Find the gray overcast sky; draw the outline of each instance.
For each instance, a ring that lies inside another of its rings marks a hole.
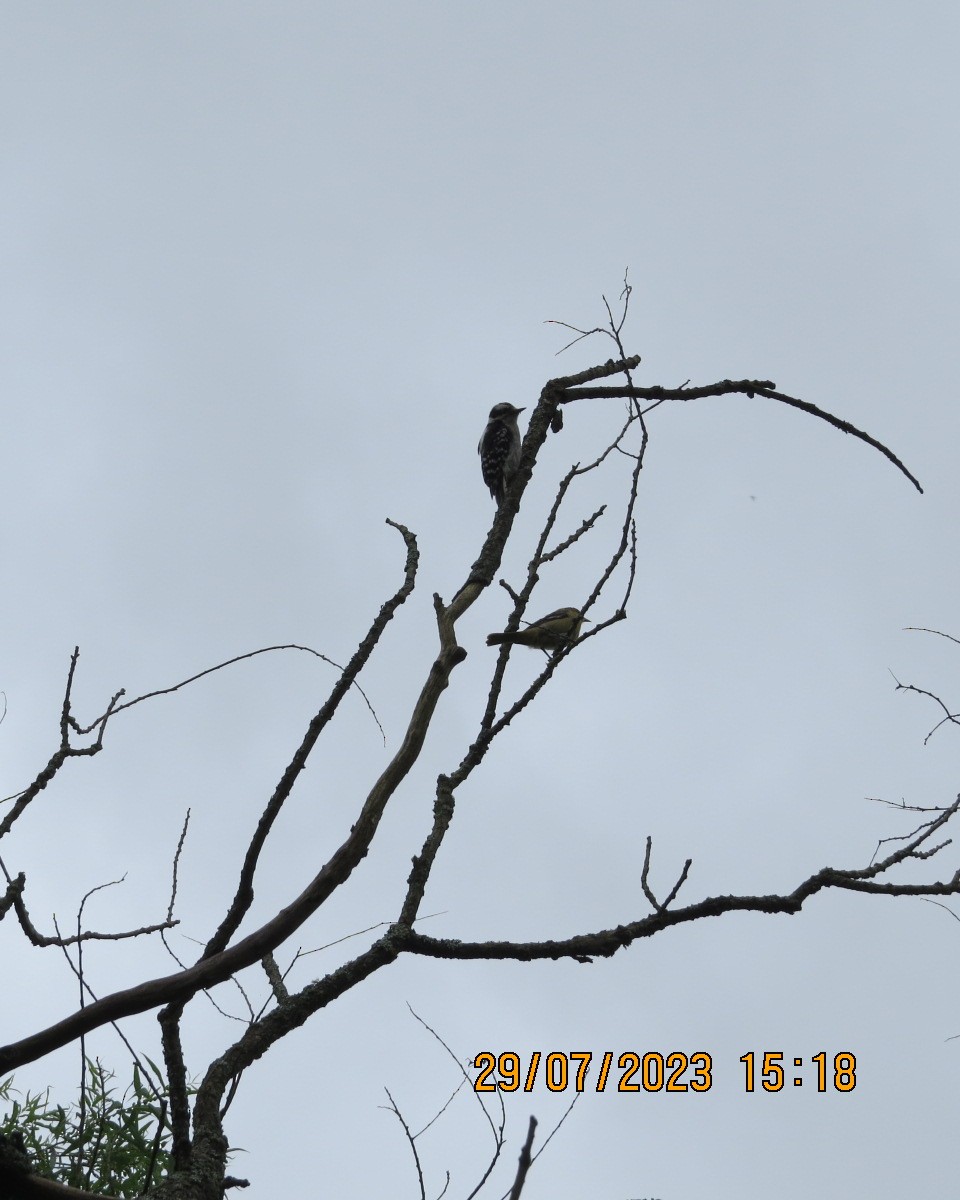
[[[423,551],[419,588],[388,632],[365,681],[389,745],[356,700],[299,785],[267,857],[252,920],[287,902],[344,836],[361,798],[395,747],[435,646],[430,595],[460,586],[492,517],[474,446],[495,401],[532,405],[544,380],[609,358],[611,345],[596,338],[554,358],[564,339],[547,318],[594,326],[629,268],[635,291],[625,338],[646,385],[758,377],[839,414],[891,446],[926,485],[924,497],[870,448],[792,410],[737,396],[656,410],[638,510],[640,567],[629,619],[576,655],[464,790],[426,902],[434,935],[467,938],[561,938],[643,916],[639,872],[646,835],[654,837],[653,885],[664,893],[691,856],[686,903],[714,893],[788,891],[821,866],[866,866],[879,839],[906,833],[913,823],[865,797],[944,805],[957,793],[955,739],[948,729],[922,744],[939,710],[895,691],[890,673],[958,702],[960,648],[904,626],[959,632],[957,555],[957,5],[918,2],[488,4],[12,3],[0,29],[3,479],[2,795],[24,786],[53,750],[69,651],[81,645],[76,704],[92,718],[119,686],[138,695],[256,646],[298,641],[344,661],[400,573],[403,549],[385,516],[414,528]],[[954,1193],[960,929],[943,910],[919,901],[825,894],[792,919],[742,915],[674,930],[593,966],[400,962],[312,1021],[248,1073],[227,1126],[252,1200],[322,1188],[333,1196],[416,1195],[416,1179],[397,1122],[379,1108],[388,1085],[413,1126],[425,1124],[455,1083],[452,1064],[408,1014],[408,1001],[464,1060],[479,1050],[709,1050],[716,1078],[708,1095],[585,1095],[536,1166],[524,1197],[800,1198]],[[87,905],[89,924],[105,929],[157,920],[184,811],[194,812],[181,870],[178,953],[189,959],[217,921],[264,799],[333,678],[317,659],[268,655],[118,718],[99,759],[80,762],[36,803],[2,853],[10,871],[25,870],[34,919],[70,921],[87,889],[127,872],[126,882]],[[303,947],[320,946],[394,916],[400,886],[429,823],[435,774],[455,766],[474,733],[492,660],[482,636],[505,620],[506,596],[492,588],[461,625],[468,659],[453,677],[423,756],[354,881],[303,933]],[[621,410],[579,404],[543,452],[503,567],[516,586],[560,473],[604,446]],[[3,956],[32,986],[4,996],[4,1042],[67,1015],[77,995],[62,958],[27,950],[6,921]],[[739,1057],[747,1051],[856,1053],[859,1086],[844,1096],[804,1088],[745,1095]],[[489,1147],[473,1100],[462,1096],[423,1140],[430,1194],[467,1195]],[[90,949],[88,978],[99,995],[170,968],[155,946]],[[616,534],[603,528],[594,548],[544,574],[532,614],[583,599],[584,576]],[[197,1000],[186,1033],[190,1068],[199,1072],[240,1028]],[[547,1133],[569,1096],[511,1096],[505,1188],[531,1111]],[[71,1049],[17,1079],[73,1094],[77,1056]],[[294,981],[324,973],[368,937],[310,957]],[[107,1033],[89,1047],[125,1076],[127,1052]],[[154,1020],[127,1023],[136,1044],[157,1055]],[[570,529],[596,506],[592,484],[570,507]],[[518,654],[507,687],[516,691],[536,668]],[[958,865],[952,846],[927,869],[947,877]],[[220,1003],[242,1015],[240,996],[221,987]]]

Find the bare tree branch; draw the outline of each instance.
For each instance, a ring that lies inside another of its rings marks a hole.
[[[529,1122],[527,1136],[520,1153],[516,1176],[512,1187],[509,1193],[509,1200],[519,1200],[532,1159],[531,1154],[534,1137],[537,1126],[537,1119],[531,1115]]]
[[[252,830],[230,904],[195,962],[172,973],[96,999],[83,975],[83,945],[88,940],[118,940],[171,928],[189,811],[174,856],[166,922],[116,935],[83,931],[81,903],[75,936],[46,938],[35,930],[24,903],[24,875],[12,878],[0,861],[8,885],[0,901],[0,917],[12,907],[35,945],[61,945],[80,983],[80,1009],[53,1026],[0,1049],[0,1075],[79,1038],[109,1022],[159,1007],[168,1092],[173,1174],[152,1193],[181,1199],[177,1177],[215,1182],[181,1196],[194,1200],[246,1182],[225,1177],[227,1145],[222,1121],[245,1071],[287,1033],[405,953],[448,959],[536,960],[568,957],[585,964],[677,925],[733,912],[794,913],[821,890],[838,889],[893,896],[945,897],[960,894],[960,869],[946,881],[902,883],[888,873],[907,863],[923,864],[951,843],[945,829],[960,807],[960,797],[940,810],[923,810],[923,819],[909,834],[881,839],[869,866],[859,869],[822,868],[785,894],[710,896],[680,908],[672,907],[688,878],[692,860],[687,859],[664,901],[657,898],[650,882],[653,840],[648,837],[638,885],[653,911],[628,923],[557,940],[465,942],[422,934],[419,913],[455,809],[457,789],[480,765],[496,737],[536,698],[572,653],[626,617],[637,573],[636,506],[648,444],[647,414],[660,403],[734,394],[760,395],[811,414],[877,449],[922,491],[916,479],[885,445],[831,413],[775,390],[771,380],[724,381],[697,388],[637,387],[631,375],[641,359],[626,355],[621,336],[633,291],[625,274],[618,311],[604,298],[608,326],[592,330],[568,326],[580,339],[598,331],[614,341],[619,358],[545,383],[522,442],[520,465],[466,579],[449,604],[433,595],[438,645],[409,718],[402,742],[364,799],[347,835],[295,898],[242,939],[238,934],[253,905],[253,890],[264,847],[315,746],[376,649],[387,625],[415,588],[419,553],[414,534],[391,520],[407,546],[402,582],[373,619],[365,636],[302,737]],[[497,578],[510,534],[545,439],[562,431],[564,406],[573,402],[612,398],[628,402],[619,429],[593,462],[573,465],[559,483],[540,530],[522,582],[500,581],[513,600],[506,631],[517,631],[536,590],[555,561],[568,552],[572,563],[590,538],[610,536],[592,582],[581,580],[580,611],[597,610],[589,632],[552,655],[516,699],[504,699],[510,646],[491,659],[490,684],[474,740],[459,756],[455,770],[437,775],[432,819],[420,835],[395,924],[364,929],[377,938],[354,958],[294,992],[285,978],[304,953],[298,949],[282,974],[274,954],[352,875],[372,846],[387,805],[420,757],[440,697],[467,652],[457,643],[457,621]],[[72,655],[60,717],[60,744],[31,785],[16,796],[0,828],[2,837],[70,757],[97,754],[112,715],[259,654],[292,648],[332,662],[307,646],[290,645],[264,647],[203,670],[180,683],[120,703],[123,691],[113,696],[103,714],[85,728],[73,716],[71,698],[79,651]],[[205,1069],[191,1107],[180,1023],[185,1006],[195,995],[231,979],[246,1006],[243,1033]],[[608,504],[566,520],[578,479],[600,469],[613,470],[622,490],[614,526],[609,525]],[[413,1133],[390,1092],[386,1095],[412,1150],[422,1200],[427,1190],[416,1139],[438,1119],[470,1077],[442,1039],[414,1013],[457,1063],[463,1080],[420,1133]],[[476,1096],[495,1139],[491,1160],[471,1197],[488,1181],[504,1147],[505,1107],[500,1093],[500,1128],[480,1096]],[[532,1150],[537,1122],[532,1116],[509,1197],[518,1200],[535,1157]],[[621,598],[610,616],[600,620],[599,600],[608,601],[612,585]],[[262,971],[256,991],[236,974],[258,963]],[[930,692],[897,683],[898,688],[933,697],[951,722],[960,720]],[[55,1186],[56,1192],[23,1194],[87,1197],[87,1193]],[[84,746],[70,742],[93,734],[97,740]],[[626,379],[611,387],[600,382],[619,375]],[[148,1189],[155,1169],[151,1162],[143,1188]],[[77,945],[76,963],[66,948]]]
[[[389,1110],[395,1114],[403,1129],[412,1153],[417,1173],[421,1200],[426,1200],[426,1194],[422,1168],[414,1137],[411,1132],[407,1123],[400,1112],[389,1090],[385,1088],[386,1095],[390,1101]]]
[[[949,842],[927,848],[924,844],[960,810],[960,794],[953,803],[924,825],[903,847],[865,868],[844,870],[826,867],[804,880],[791,893],[783,895],[710,897],[684,908],[668,910],[661,906],[651,915],[612,929],[577,935],[566,939],[518,943],[502,941],[474,942],[433,938],[399,925],[395,931],[404,951],[440,958],[461,960],[482,959],[528,961],[569,957],[582,961],[595,957],[609,957],[639,938],[650,937],[669,927],[736,911],[751,911],[773,915],[798,913],[807,899],[821,891],[832,888],[891,896],[947,896],[960,894],[960,869],[948,881],[919,884],[877,882],[877,877],[906,860],[924,861]]]
[[[240,662],[245,661],[263,654],[289,650],[304,652],[318,658],[342,672],[344,668],[327,656],[312,648],[297,644],[281,644],[256,649],[236,656],[201,671],[173,685],[148,692],[115,707],[112,713],[119,713],[145,701],[164,695],[172,694],[205,677]],[[384,730],[368,697],[358,683],[354,679],[353,684],[359,692],[385,740]],[[71,718],[71,724],[78,734],[87,734],[99,726],[106,718],[107,713],[95,719],[89,726],[81,727]]]
[[[93,756],[101,751],[107,723],[122,692],[115,694],[100,721],[97,739],[92,745],[77,747],[70,745],[70,730],[75,726],[71,714],[71,694],[80,648],[75,648],[71,657],[60,720],[60,744],[44,768],[27,788],[16,794],[15,802],[11,810],[0,824],[0,837],[5,836],[32,801],[51,781],[69,758]]]
[[[618,398],[628,397],[661,402],[666,400],[687,401],[694,399],[740,393],[750,397],[761,395],[798,409],[825,421],[834,427],[863,441],[881,453],[906,476],[921,494],[924,490],[917,479],[894,453],[882,443],[845,420],[813,404],[774,390],[773,381],[757,380],[736,381],[724,380],[717,383],[694,388],[668,389],[661,387],[565,387],[558,401],[561,405],[589,399]]]

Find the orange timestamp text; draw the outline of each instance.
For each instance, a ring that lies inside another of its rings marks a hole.
[[[702,1051],[689,1054],[679,1051],[666,1053],[625,1051],[615,1058],[612,1050],[596,1055],[589,1051],[549,1052],[533,1051],[523,1063],[518,1053],[481,1051],[474,1057],[473,1066],[479,1071],[473,1088],[477,1093],[496,1092],[532,1091],[539,1077],[550,1091],[562,1092],[572,1088],[579,1092],[589,1089],[603,1093],[609,1085],[618,1092],[706,1092],[712,1087],[712,1055]],[[590,1069],[596,1057],[598,1061],[596,1083],[590,1077]]]

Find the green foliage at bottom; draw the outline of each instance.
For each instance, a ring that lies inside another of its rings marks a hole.
[[[51,1100],[50,1091],[22,1096],[13,1087],[13,1077],[0,1084],[0,1107],[10,1106],[0,1119],[0,1135],[9,1138],[19,1134],[33,1173],[107,1197],[136,1197],[166,1174],[169,1164],[169,1134],[165,1127],[165,1091],[158,1068],[147,1058],[154,1080],[149,1080],[135,1063],[132,1083],[119,1095],[112,1073],[95,1060],[87,1059],[78,1101],[67,1108]]]

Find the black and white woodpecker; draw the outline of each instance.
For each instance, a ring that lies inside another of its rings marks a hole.
[[[577,608],[567,607],[552,612],[532,623],[525,629],[510,633],[492,633],[487,636],[487,645],[492,646],[504,643],[522,645],[547,651],[556,651],[575,641],[579,635],[583,623],[587,620]]]
[[[521,437],[517,422],[518,415],[525,410],[501,401],[490,410],[488,423],[478,445],[483,479],[498,506],[502,504],[507,489],[518,469],[520,460]]]

